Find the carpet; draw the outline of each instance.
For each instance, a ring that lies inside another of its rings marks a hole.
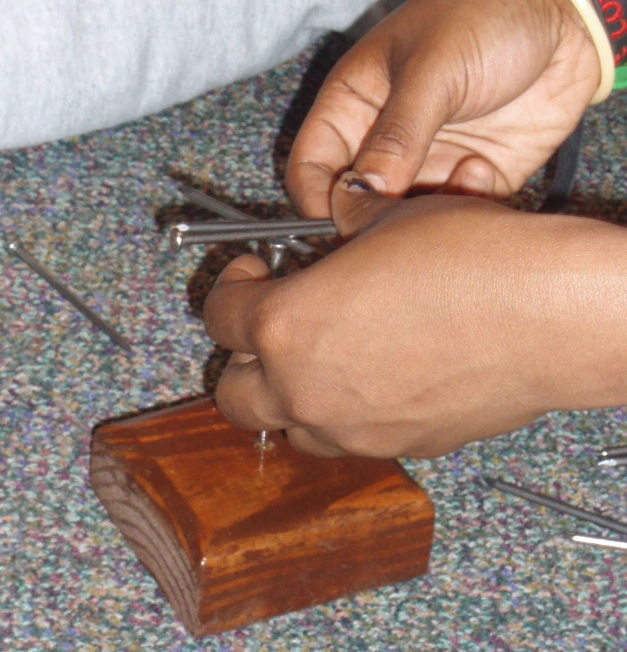
[[[600,533],[599,529],[486,489],[478,480],[482,474],[504,477],[584,507],[627,521],[625,471],[596,467],[596,454],[604,447],[627,442],[627,409],[549,414],[518,432],[469,446],[439,459],[403,463],[436,504],[437,524],[429,574],[411,581],[361,594],[203,640],[194,640],[183,629],[162,594],[108,518],[89,486],[90,431],[104,420],[210,392],[225,358],[206,337],[200,313],[204,297],[223,264],[245,247],[222,247],[210,254],[202,247],[191,247],[176,255],[169,253],[166,226],[182,218],[202,215],[177,192],[178,181],[190,183],[260,217],[290,213],[282,178],[292,138],[324,74],[345,46],[334,36],[274,70],[205,95],[166,112],[115,128],[60,142],[0,154],[0,230],[5,243],[15,238],[134,343],[132,356],[117,347],[25,265],[2,249],[0,291],[0,648],[4,650],[176,650],[255,651],[278,650],[627,650],[626,555],[569,542],[570,533]],[[568,212],[627,221],[627,95],[618,95],[588,112],[582,158]],[[542,171],[513,200],[514,205],[535,209],[547,187]]]

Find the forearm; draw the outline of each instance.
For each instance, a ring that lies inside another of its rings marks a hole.
[[[537,349],[529,352],[534,356],[540,380],[538,385],[550,398],[550,409],[593,409],[627,404],[627,228],[591,219],[554,216],[553,221],[542,225],[546,239],[543,251],[537,252],[536,295],[533,305],[537,310],[536,326]]]
[[[627,228],[590,218],[555,215],[523,214],[489,202],[450,198],[445,203],[435,196],[402,204],[403,218],[396,210],[394,222],[405,222],[397,231],[395,246],[406,269],[422,270],[428,255],[424,247],[439,246],[445,238],[447,251],[429,271],[429,277],[417,276],[418,292],[428,283],[441,302],[456,305],[455,324],[459,339],[470,338],[459,346],[472,348],[471,341],[491,340],[510,352],[510,364],[519,369],[531,402],[543,411],[559,409],[591,409],[627,404]],[[385,221],[371,233],[373,245],[380,246],[383,234],[392,226]],[[420,223],[424,209],[432,213],[427,223]],[[360,214],[368,221],[368,211],[356,203]],[[350,214],[338,205],[338,210],[350,219]],[[479,344],[477,355],[483,356],[483,347]],[[430,244],[430,232],[437,237]]]

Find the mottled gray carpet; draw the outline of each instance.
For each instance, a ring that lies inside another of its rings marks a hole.
[[[482,488],[480,474],[500,475],[593,510],[627,520],[625,471],[597,468],[596,453],[605,446],[627,441],[627,410],[551,414],[517,433],[473,445],[441,459],[406,463],[408,470],[428,492],[437,509],[437,527],[429,574],[406,583],[368,592],[198,642],[186,634],[157,586],[110,521],[90,488],[89,473],[90,431],[103,420],[210,391],[225,355],[215,353],[205,334],[199,311],[213,277],[235,252],[234,247],[208,254],[202,247],[171,255],[163,227],[183,216],[199,216],[177,192],[177,180],[185,180],[259,216],[288,213],[289,207],[281,180],[293,133],[326,69],[343,47],[334,39],[312,63],[313,50],[269,73],[211,93],[170,111],[113,129],[58,143],[1,154],[0,228],[4,239],[17,239],[133,341],[133,356],[116,347],[25,265],[2,250],[0,397],[0,644],[3,650],[565,650],[627,650],[627,592],[625,555],[571,543],[567,537],[574,532],[601,533],[599,529]],[[624,221],[627,216],[627,101],[624,93],[589,111],[583,154],[570,211]],[[546,187],[541,174],[514,200],[519,206],[536,207]]]

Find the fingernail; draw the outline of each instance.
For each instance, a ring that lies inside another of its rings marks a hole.
[[[357,173],[350,171],[343,174],[341,178],[341,182],[346,190],[353,192],[373,192],[373,188],[369,184],[365,178]]]
[[[214,286],[225,281],[232,283],[243,281],[253,281],[262,280],[270,278],[270,271],[268,267],[262,259],[252,254],[244,254],[228,263],[219,274],[214,284]]]
[[[387,190],[387,183],[384,178],[376,174],[371,173],[367,173],[362,175],[376,192],[384,194]]]

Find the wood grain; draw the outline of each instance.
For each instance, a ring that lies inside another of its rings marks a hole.
[[[93,440],[91,474],[93,487],[112,519],[164,591],[185,626],[196,636],[224,631],[374,587],[410,579],[426,571],[432,540],[434,513],[430,501],[396,462],[360,458],[320,459],[295,452],[278,432],[270,434],[274,447],[264,452],[255,447],[256,433],[240,430],[228,423],[209,398],[98,427]]]

